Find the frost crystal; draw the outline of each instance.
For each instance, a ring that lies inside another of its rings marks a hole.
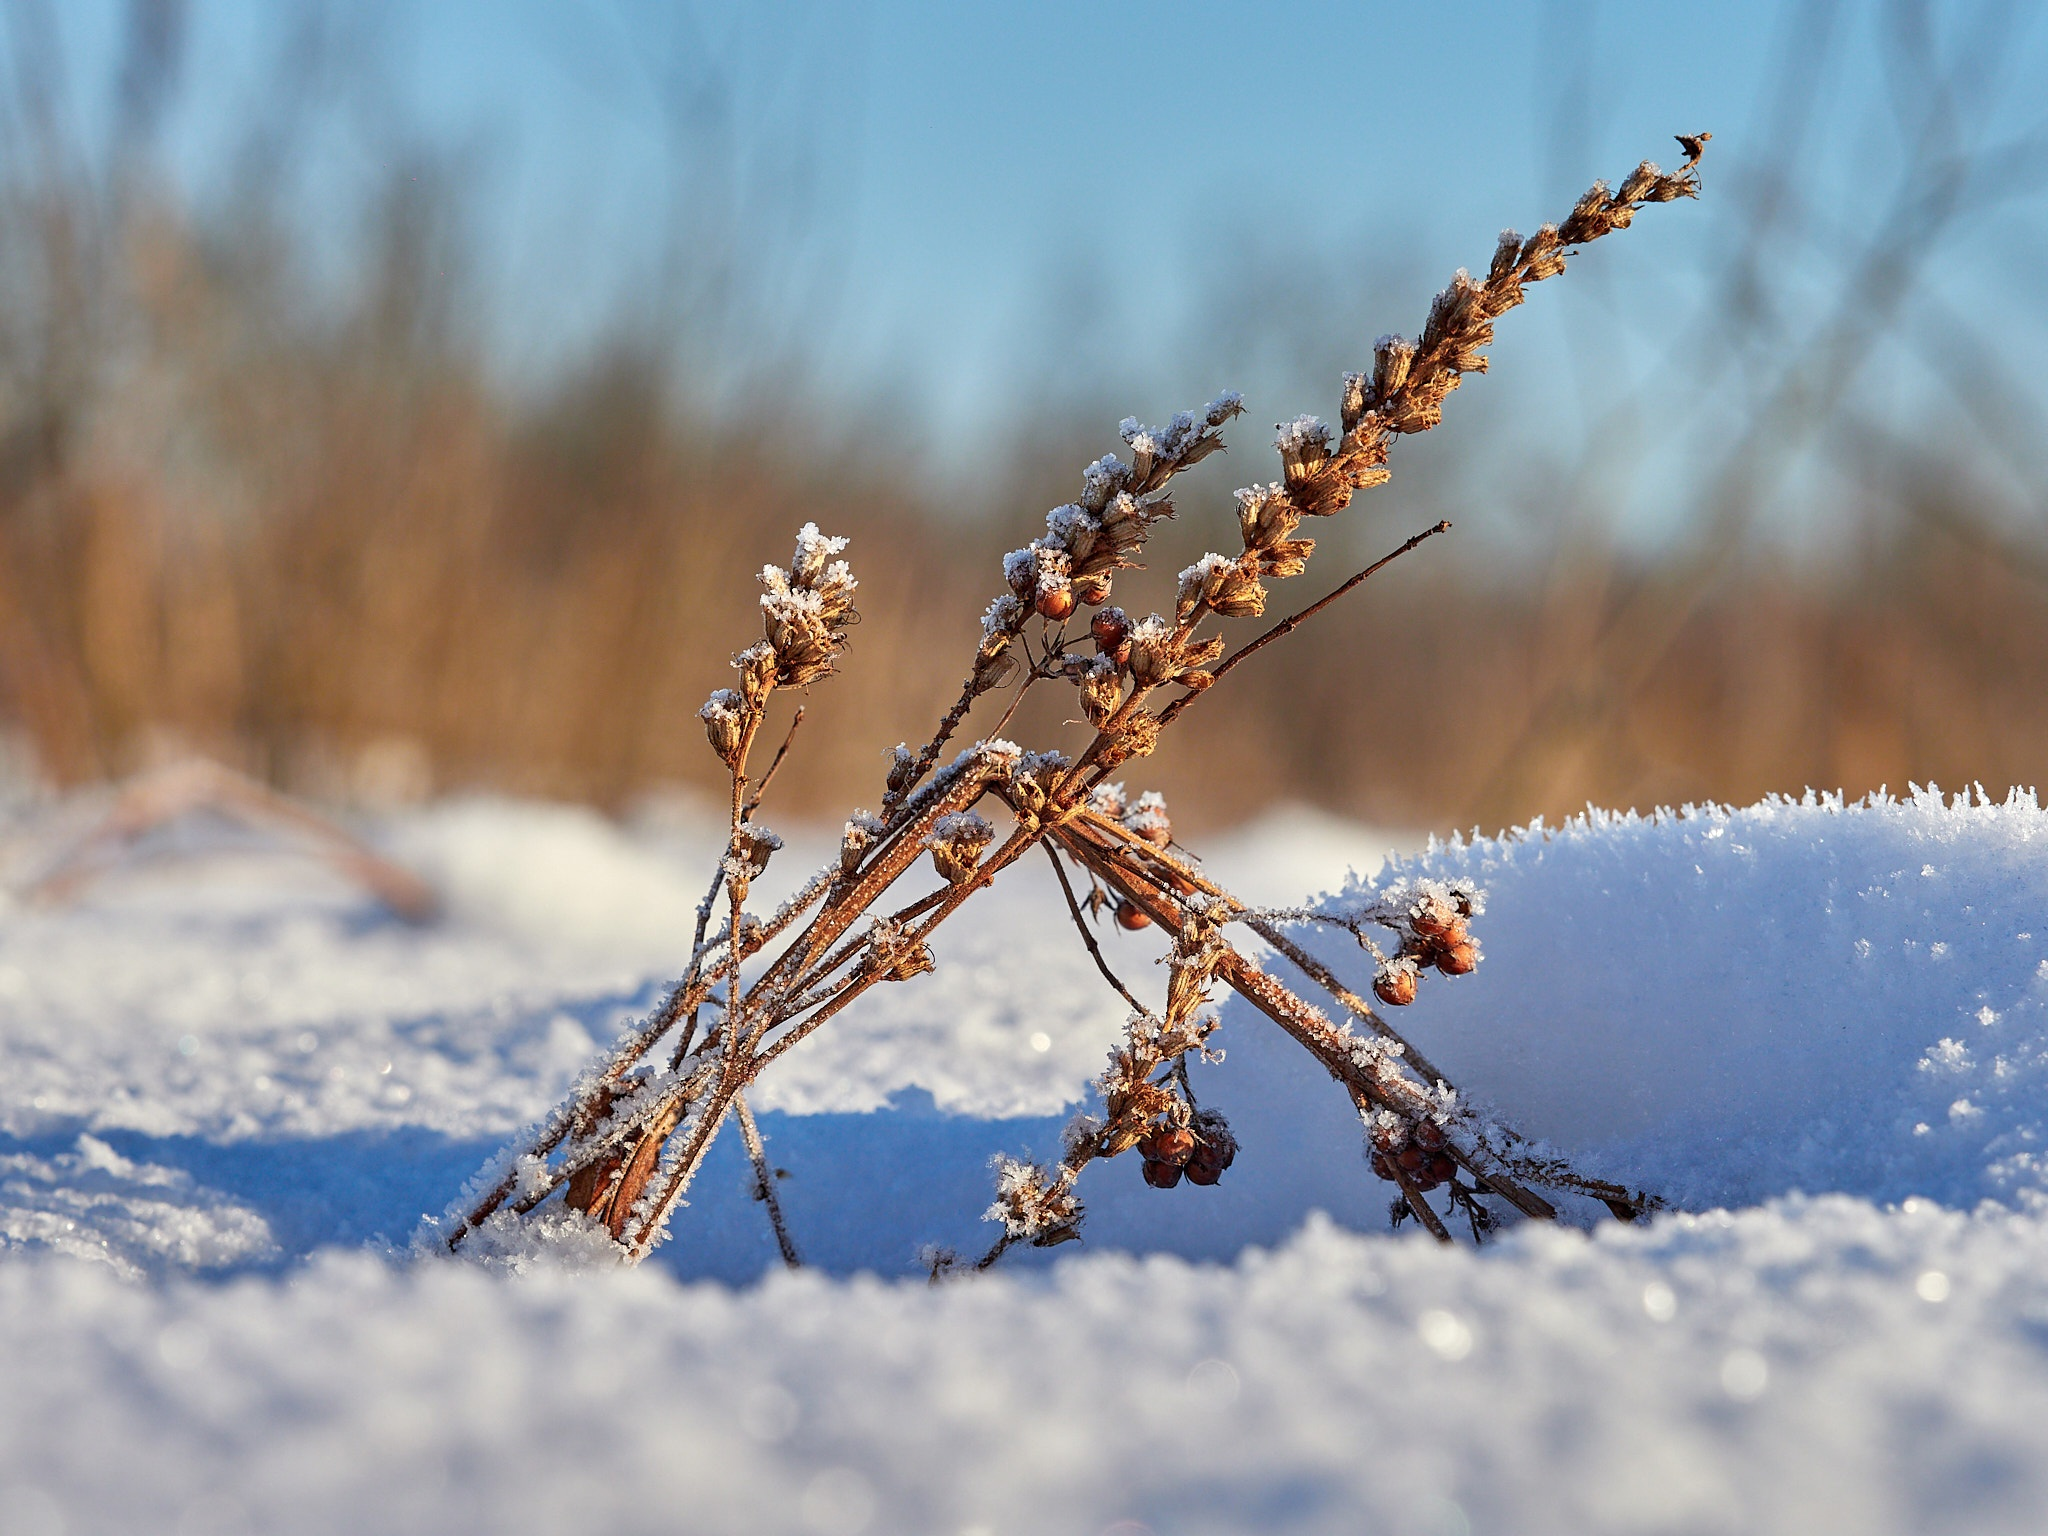
[[[1142,835],[1152,831],[1170,831],[1171,824],[1165,800],[1158,792],[1148,791],[1143,793],[1123,817],[1122,822],[1127,829]]]
[[[1036,555],[1032,546],[1007,552],[1003,561],[1003,574],[1005,582],[1013,588],[1023,585],[1035,572]]]
[[[1101,526],[1095,517],[1078,504],[1066,504],[1051,511],[1047,516],[1048,536],[1071,553],[1085,545],[1091,545]]]
[[[1331,429],[1314,415],[1303,415],[1276,427],[1275,446],[1283,453],[1299,453],[1308,448],[1327,449],[1332,439]]]
[[[823,536],[814,522],[806,522],[799,531],[790,570],[791,579],[804,586],[816,583],[821,575],[830,580],[848,573],[844,562],[839,562],[830,573],[826,569],[827,561],[847,549],[850,541],[844,537]]]
[[[1055,1186],[1043,1166],[998,1154],[992,1163],[997,1172],[997,1197],[984,1214],[984,1220],[1001,1223],[1010,1239],[1035,1240],[1072,1225],[1079,1217],[1079,1204],[1070,1193]]]
[[[1009,632],[1019,620],[1023,612],[1022,604],[1014,595],[1006,593],[993,601],[985,612],[982,621],[982,634],[985,641]]]
[[[1225,390],[1207,406],[1205,413],[1208,426],[1220,426],[1224,421],[1243,412],[1242,394],[1235,390]]]
[[[1130,477],[1130,468],[1114,455],[1106,455],[1084,468],[1084,488],[1083,505],[1099,509],[1116,493],[1126,488]]]

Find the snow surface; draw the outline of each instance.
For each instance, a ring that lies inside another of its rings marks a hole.
[[[717,835],[687,812],[620,827],[583,811],[474,799],[383,820],[368,830],[445,893],[444,922],[407,928],[320,869],[207,819],[145,838],[135,862],[66,907],[0,906],[0,1532],[287,1530],[1095,1531],[2036,1531],[2048,1524],[2048,1017],[2048,820],[2029,798],[1963,804],[1932,794],[1854,807],[1823,801],[1616,818],[1429,848],[1303,812],[1279,814],[1210,848],[1209,867],[1252,899],[1286,905],[1319,888],[1340,908],[1399,878],[1471,874],[1489,891],[1477,974],[1428,980],[1402,1023],[1478,1099],[1595,1172],[1651,1188],[1678,1209],[1645,1226],[1519,1227],[1478,1253],[1387,1230],[1344,1098],[1248,1009],[1225,1008],[1223,1064],[1194,1069],[1195,1091],[1228,1113],[1244,1151],[1219,1187],[1148,1191],[1127,1158],[1086,1175],[1087,1240],[936,1291],[914,1277],[920,1243],[980,1248],[993,1152],[1047,1154],[1122,1014],[1077,943],[1043,860],[1023,865],[940,936],[938,972],[878,994],[797,1052],[756,1101],[807,1273],[782,1274],[736,1145],[720,1147],[668,1243],[640,1273],[502,1272],[406,1254],[409,1233],[654,996],[685,945]],[[20,811],[3,845],[18,872],[90,813],[81,802]],[[770,904],[830,854],[833,838],[793,834],[757,887]],[[1159,938],[1109,932],[1104,947],[1129,985],[1157,990]],[[1362,984],[1367,960],[1341,932],[1314,947]]]

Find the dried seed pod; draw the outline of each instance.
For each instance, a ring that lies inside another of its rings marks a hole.
[[[1078,686],[1083,714],[1090,724],[1099,729],[1111,719],[1123,698],[1123,685],[1121,677],[1105,658],[1099,658]]]
[[[886,779],[886,788],[891,795],[901,795],[909,789],[917,762],[917,756],[902,742],[893,749],[891,766]]]
[[[1038,578],[1035,552],[1029,547],[1006,554],[1003,564],[1004,579],[1013,594],[1022,601],[1030,602],[1035,592]]]
[[[1401,389],[1407,378],[1416,350],[1413,344],[1400,336],[1384,335],[1376,342],[1373,381],[1373,394],[1378,401],[1385,401]]]
[[[783,844],[779,836],[766,828],[751,822],[742,822],[734,835],[733,846],[734,854],[746,862],[750,876],[757,876],[765,870],[773,853],[780,850]]]
[[[1079,604],[1092,607],[1106,603],[1111,593],[1111,579],[1107,574],[1093,573],[1074,577],[1072,588],[1074,596]]]
[[[1133,902],[1125,900],[1118,903],[1115,914],[1117,923],[1127,931],[1136,931],[1150,926],[1152,919],[1147,913]]]
[[[867,969],[884,980],[906,981],[934,969],[935,961],[929,947],[898,924],[885,920],[877,920],[868,938]]]
[[[857,869],[862,859],[873,844],[877,835],[886,829],[886,824],[858,810],[844,826],[840,852],[840,866],[842,874],[851,876]]]
[[[743,702],[739,693],[730,689],[720,689],[713,693],[699,712],[699,718],[704,722],[709,743],[714,751],[729,768],[737,767],[744,730]]]
[[[977,693],[985,693],[1003,684],[1016,672],[1018,664],[1006,641],[993,649],[985,648],[978,654],[973,675],[973,687]]]
[[[982,852],[994,838],[994,828],[983,818],[971,810],[941,817],[935,824],[929,842],[934,868],[950,883],[956,885],[966,884],[976,878]]]
[[[1383,966],[1376,975],[1373,985],[1374,996],[1389,1006],[1398,1007],[1410,1005],[1417,995],[1418,969],[1412,960],[1397,959]]]
[[[765,641],[750,647],[735,658],[733,665],[740,672],[742,693],[746,707],[755,710],[760,709],[777,682],[778,662],[775,650]]]

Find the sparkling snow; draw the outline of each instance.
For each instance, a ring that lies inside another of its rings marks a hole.
[[[1047,1155],[1125,1011],[1094,975],[1042,860],[1024,864],[940,937],[937,973],[880,993],[798,1052],[757,1104],[807,1273],[782,1274],[736,1147],[724,1148],[642,1272],[497,1271],[408,1255],[409,1234],[655,994],[686,945],[718,835],[688,813],[618,827],[587,812],[476,799],[386,819],[369,830],[443,891],[446,920],[407,928],[319,868],[206,819],[159,833],[69,907],[0,904],[0,1532],[438,1530],[1595,1532],[2038,1531],[2048,1510],[2048,818],[2029,800],[1964,803],[1926,794],[1871,806],[1778,802],[1429,847],[1296,812],[1216,843],[1209,866],[1255,901],[1356,903],[1397,877],[1472,875],[1487,888],[1483,966],[1458,981],[1429,977],[1402,1023],[1472,1095],[1597,1173],[1649,1187],[1676,1208],[1646,1226],[1518,1227],[1480,1253],[1385,1232],[1385,1189],[1367,1175],[1344,1100],[1248,1009],[1225,1009],[1223,1064],[1194,1068],[1195,1091],[1230,1115],[1244,1152],[1218,1188],[1147,1191],[1126,1159],[1086,1175],[1087,1242],[934,1291],[916,1277],[919,1244],[983,1245],[992,1154]],[[17,879],[86,812],[79,804],[18,811],[0,848]],[[834,853],[835,836],[792,834],[757,890],[771,904]],[[1107,932],[1103,947],[1129,985],[1157,989],[1158,936]],[[1368,961],[1341,931],[1314,946],[1358,984]]]

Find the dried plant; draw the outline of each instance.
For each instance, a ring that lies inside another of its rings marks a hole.
[[[1647,1199],[1533,1155],[1511,1131],[1474,1113],[1446,1076],[1284,930],[1307,922],[1343,925],[1379,960],[1374,992],[1389,1007],[1411,1002],[1424,973],[1468,974],[1481,957],[1470,927],[1482,895],[1468,886],[1420,881],[1346,914],[1259,910],[1229,895],[1176,847],[1164,803],[1151,794],[1130,802],[1112,774],[1154,751],[1162,733],[1243,662],[1450,524],[1425,529],[1318,601],[1231,652],[1206,621],[1263,615],[1270,582],[1302,574],[1315,548],[1301,524],[1344,511],[1356,492],[1385,482],[1393,439],[1432,428],[1465,374],[1485,371],[1495,319],[1523,301],[1526,286],[1563,271],[1568,251],[1627,225],[1641,205],[1696,195],[1704,135],[1680,138],[1687,158],[1675,173],[1645,162],[1614,188],[1597,182],[1565,218],[1527,238],[1504,231],[1483,279],[1461,270],[1436,299],[1419,338],[1381,337],[1370,370],[1345,377],[1338,431],[1306,415],[1277,428],[1282,479],[1237,491],[1241,553],[1207,555],[1180,572],[1171,612],[1134,620],[1109,602],[1118,573],[1137,568],[1153,525],[1175,514],[1168,483],[1223,447],[1222,430],[1243,408],[1233,392],[1157,428],[1123,422],[1129,460],[1109,455],[1086,467],[1080,499],[1049,514],[1046,534],[1008,556],[960,697],[920,749],[897,748],[878,814],[854,813],[835,859],[766,917],[748,911],[748,892],[782,842],[753,817],[791,739],[757,782],[749,768],[772,696],[831,676],[857,617],[845,543],[805,525],[789,564],[762,572],[765,638],[734,658],[739,686],[715,693],[700,712],[711,747],[730,772],[730,842],[701,905],[690,964],[666,1000],[537,1130],[500,1154],[450,1215],[450,1250],[479,1234],[516,1241],[527,1226],[599,1229],[632,1261],[655,1245],[728,1116],[738,1114],[786,1261],[796,1260],[744,1095],[766,1068],[873,988],[932,970],[931,932],[1035,846],[1044,846],[1092,958],[1133,1011],[1100,1085],[1103,1115],[1076,1118],[1053,1167],[1001,1158],[991,1218],[1002,1230],[980,1268],[1020,1241],[1046,1247],[1079,1235],[1078,1177],[1089,1162],[1138,1150],[1149,1185],[1215,1184],[1237,1153],[1224,1117],[1195,1103],[1185,1065],[1218,1027],[1210,1004],[1218,986],[1234,990],[1307,1050],[1349,1096],[1368,1130],[1372,1170],[1397,1188],[1396,1221],[1411,1216],[1445,1242],[1460,1215],[1476,1240],[1492,1223],[1494,1198],[1535,1219],[1557,1215],[1537,1188],[1589,1194],[1631,1220]],[[1109,970],[1066,871],[1069,863],[1086,872],[1091,906],[1110,905],[1123,928],[1160,925],[1171,941],[1164,1008],[1144,1006]],[[1023,750],[1000,736],[1025,692],[1055,680],[1073,686],[1091,737],[1078,754]],[[1285,957],[1347,1017],[1334,1021],[1225,937],[1241,926]],[[1022,674],[1006,710],[984,738],[940,763],[975,702]],[[928,855],[941,884],[892,910],[887,897]],[[1087,650],[1068,627],[1088,607]]]

